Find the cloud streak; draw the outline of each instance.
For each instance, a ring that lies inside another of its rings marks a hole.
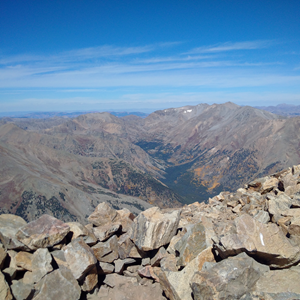
[[[275,94],[274,90],[291,88],[300,94],[300,74],[294,66],[289,69],[285,61],[280,60],[283,56],[272,55],[273,60],[266,60],[257,49],[263,49],[270,52],[276,43],[268,40],[260,41],[229,42],[221,44],[187,48],[186,44],[178,42],[162,43],[133,47],[117,47],[109,45],[72,50],[54,54],[4,56],[0,57],[0,104],[10,91],[25,93],[22,89],[47,89],[65,99],[72,93],[80,92],[84,101],[88,101],[85,95],[98,94],[101,100],[104,101],[103,90],[107,89],[106,93],[110,94],[109,99],[121,99],[124,89],[140,90],[145,89],[152,92],[164,90],[175,90],[180,91],[212,89],[217,90],[235,90],[267,89]],[[33,97],[28,97],[29,91],[26,99],[33,99]],[[186,97],[192,101],[191,96]]]
[[[186,53],[192,54],[193,53],[215,53],[232,51],[243,50],[253,50],[257,49],[266,48],[272,45],[275,42],[268,40],[258,40],[256,41],[251,41],[237,42],[233,43],[231,42],[227,42],[222,44],[218,44],[214,45],[195,48]]]

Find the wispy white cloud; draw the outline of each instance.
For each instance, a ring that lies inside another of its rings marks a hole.
[[[252,50],[270,47],[275,42],[269,41],[246,41],[244,42],[229,43],[194,48],[188,51],[183,51],[180,42],[160,43],[135,47],[117,47],[108,45],[79,49],[48,55],[24,55],[0,57],[0,89],[12,89],[16,91],[24,89],[48,89],[60,94],[62,98],[68,98],[71,93],[80,93],[81,96],[101,94],[102,89],[112,89],[117,90],[130,88],[135,89],[178,89],[183,90],[194,89],[227,89],[234,90],[260,88],[272,90],[280,88],[284,89],[290,87],[300,92],[300,75],[291,68],[289,71],[282,61],[265,61],[263,56],[256,55],[259,51],[252,51],[250,55],[244,55]],[[122,96],[122,92],[115,93],[111,92],[118,99]],[[0,105],[5,94],[0,92]],[[194,101],[191,94],[186,95],[190,101]],[[231,52],[239,49],[239,55]],[[167,95],[163,95],[161,99],[169,99]],[[175,46],[180,45],[180,52]],[[170,54],[169,47],[174,47]],[[169,97],[176,98],[173,94]],[[279,59],[284,59],[280,55]],[[105,100],[102,96],[101,101]]]
[[[160,43],[142,46],[130,47],[118,47],[110,45],[105,45],[101,46],[84,48],[65,51],[55,54],[47,54],[39,55],[27,54],[8,56],[0,55],[0,64],[5,65],[9,64],[41,62],[54,63],[64,63],[77,62],[100,58],[113,58],[136,55],[142,54],[154,51],[160,49],[172,47],[180,44],[182,42],[167,42],[163,43]]]
[[[229,42],[208,46],[206,46],[195,48],[187,52],[188,53],[192,54],[193,53],[212,53],[225,52],[239,50],[251,50],[264,48],[268,47],[274,43],[273,41],[267,40],[256,40],[258,41],[254,41],[234,42],[236,43]]]

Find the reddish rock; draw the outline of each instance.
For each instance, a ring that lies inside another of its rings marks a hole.
[[[17,239],[24,244],[28,246],[31,250],[35,250],[39,248],[43,248],[50,247],[60,242],[66,236],[70,229],[68,225],[57,219],[51,216],[47,215],[43,215],[38,219],[27,224],[19,229],[16,235]]]

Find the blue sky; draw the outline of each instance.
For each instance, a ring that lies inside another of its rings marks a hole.
[[[54,1],[15,1],[0,1],[0,112],[15,111],[64,111],[87,110],[151,110],[203,103],[222,103],[229,101],[242,105],[275,105],[281,103],[300,105],[300,0],[270,1],[212,1],[135,1],[117,0],[103,1]]]

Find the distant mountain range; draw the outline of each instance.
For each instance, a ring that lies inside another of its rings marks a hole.
[[[277,114],[283,116],[293,117],[296,116],[300,116],[300,105],[296,106],[297,105],[280,104],[276,106],[257,106],[256,108],[268,111],[272,113]],[[300,103],[300,98],[299,101]]]
[[[55,118],[53,117],[62,118],[74,118],[79,116],[80,115],[91,113],[95,113],[98,111],[84,111],[80,112],[13,112],[1,113],[0,111],[0,118],[25,118],[42,119]],[[129,115],[135,115],[143,118],[147,116],[148,114],[143,112],[139,112],[117,111],[107,111],[112,114],[116,116],[121,117]]]
[[[178,206],[196,201],[204,201],[223,190],[233,191],[241,185],[254,179],[300,163],[300,117],[288,118],[279,116],[266,111],[246,106],[240,106],[230,102],[223,104],[187,106],[156,111],[144,118],[134,115],[117,117],[109,113],[91,113],[71,118],[56,117],[46,119],[20,118],[1,118],[0,132],[0,213],[12,212],[30,220],[46,212],[51,213],[63,220],[84,220],[101,201],[107,201],[115,207],[127,207],[136,212],[153,205],[165,208]]]

